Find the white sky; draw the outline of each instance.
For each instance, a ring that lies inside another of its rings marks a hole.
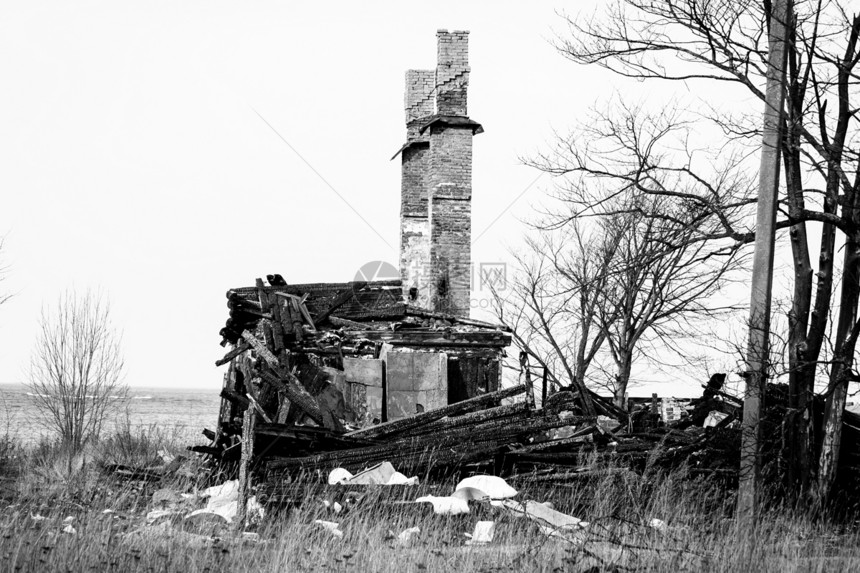
[[[604,72],[576,66],[559,56],[548,42],[564,25],[555,12],[564,2],[223,2],[29,2],[0,4],[0,78],[0,184],[3,190],[0,230],[7,237],[2,256],[11,269],[3,287],[16,296],[0,308],[0,382],[20,382],[35,338],[39,308],[69,286],[102,288],[110,297],[116,322],[123,327],[129,385],[220,388],[222,374],[213,364],[223,353],[218,332],[227,317],[225,291],[277,271],[290,283],[351,280],[361,264],[373,260],[397,261],[400,190],[400,162],[388,160],[404,141],[403,80],[405,69],[435,67],[436,28],[471,30],[469,112],[487,130],[474,141],[473,219],[473,261],[506,261],[522,230],[520,222],[551,182],[546,176],[525,192],[538,174],[517,159],[546,147],[555,130],[566,132],[596,100],[610,96],[618,81]],[[362,215],[372,231],[253,111],[265,117],[319,174]],[[592,2],[568,2],[567,11],[588,10]],[[694,394],[669,384],[655,392]]]

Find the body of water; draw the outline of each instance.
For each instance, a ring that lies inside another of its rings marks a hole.
[[[125,424],[126,420],[134,427],[157,427],[160,431],[171,432],[196,443],[204,441],[200,433],[205,428],[215,430],[220,402],[220,387],[203,389],[147,387],[129,388],[129,398],[118,414],[112,415],[106,431],[110,431],[113,424]],[[25,386],[0,384],[0,434],[8,433],[30,444],[49,432],[44,423],[31,390]]]

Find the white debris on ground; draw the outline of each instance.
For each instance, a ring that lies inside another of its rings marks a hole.
[[[440,515],[451,515],[468,514],[470,511],[468,501],[459,497],[447,496],[438,496],[429,495],[420,497],[415,500],[416,503],[430,503],[433,507],[434,513]]]
[[[229,480],[222,484],[205,489],[199,497],[207,500],[205,507],[189,511],[198,496],[191,494],[180,494],[166,489],[158,490],[153,496],[153,504],[159,507],[148,512],[145,517],[147,526],[168,519],[183,519],[188,520],[203,515],[210,515],[217,516],[226,524],[233,523],[238,513],[238,507],[239,489],[237,480]],[[265,516],[265,511],[254,495],[247,500],[247,519],[252,522],[261,521]]]
[[[454,490],[456,491],[449,496],[468,501],[472,501],[476,500],[480,501],[489,500],[489,496],[481,490],[470,487],[465,487]]]
[[[470,539],[466,543],[466,545],[483,545],[491,543],[493,539],[495,531],[495,521],[478,521],[475,526],[473,534],[466,533],[465,535]]]
[[[537,523],[542,533],[549,536],[561,538],[574,543],[582,543],[582,531],[588,527],[588,523],[577,518],[555,510],[546,504],[530,500],[519,502],[510,499],[490,502],[495,506],[503,508],[515,515],[523,516]]]
[[[482,491],[491,499],[506,499],[516,496],[518,492],[513,488],[502,478],[490,475],[477,475],[462,479],[454,489],[458,490],[469,487]]]
[[[344,468],[336,468],[329,473],[328,482],[331,485],[417,485],[419,482],[418,477],[408,477],[396,470],[391,463],[386,461],[366,469],[354,475]]]

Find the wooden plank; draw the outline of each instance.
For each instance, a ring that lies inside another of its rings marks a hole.
[[[271,307],[266,289],[261,278],[256,278],[256,285],[259,303],[263,312],[271,317]],[[268,347],[273,349],[275,346],[274,337],[272,332],[271,323],[268,321],[262,323],[262,331]]]
[[[367,327],[367,324],[334,316],[329,316],[328,319],[329,323],[333,325],[333,326],[359,328],[363,329]]]
[[[339,422],[332,423],[332,417],[328,417],[324,415],[322,410],[314,397],[302,386],[300,382],[295,376],[288,372],[279,372],[280,377],[265,371],[259,369],[258,374],[277,389],[283,391],[291,401],[291,403],[299,408],[316,422],[329,429],[343,431],[342,427],[338,428]]]
[[[389,329],[383,330],[372,330],[348,331],[345,335],[349,338],[364,339],[387,342],[393,345],[409,346],[466,347],[505,347],[510,345],[511,336],[505,333],[497,331],[464,332],[433,330],[428,329],[416,330],[403,330],[393,331]]]
[[[285,348],[286,339],[285,332],[282,321],[281,310],[281,305],[279,300],[276,298],[270,302],[272,302],[271,307],[272,318],[271,325],[275,344],[273,350],[278,353]]]
[[[241,343],[228,352],[224,357],[220,359],[215,362],[216,367],[219,367],[225,364],[230,362],[238,356],[249,349],[251,347],[246,343]]]
[[[490,404],[494,404],[505,398],[516,396],[525,392],[525,387],[521,385],[511,388],[465,400],[445,407],[427,411],[413,416],[354,431],[347,434],[349,436],[371,438],[398,433],[429,423],[447,416],[455,416],[483,408]]]
[[[277,292],[276,295],[287,300],[295,300],[298,306],[297,307],[301,315],[313,331],[317,331],[314,320],[307,309],[305,302],[308,295],[306,294],[301,297],[288,293]]]
[[[295,297],[292,297],[287,300],[290,308],[291,318],[293,322],[293,330],[295,333],[297,342],[301,343],[303,337],[302,320],[302,316],[298,302],[299,299]]]
[[[267,415],[263,409],[254,397],[249,393],[246,396],[254,410],[258,413],[263,420],[268,423],[272,423],[271,418]],[[249,414],[246,410],[246,416]]]
[[[243,427],[240,464],[239,469],[239,491],[238,508],[236,523],[236,527],[240,530],[244,529],[247,516],[247,505],[252,478],[251,477],[250,467],[253,455],[255,437],[256,413],[253,409],[248,409],[243,421]]]
[[[274,354],[248,330],[244,330],[242,333],[242,338],[255,350],[259,357],[263,359],[266,363],[270,367],[276,371],[280,370],[280,365]]]
[[[422,318],[438,319],[453,322],[459,324],[507,332],[512,331],[507,325],[499,324],[495,324],[477,320],[465,318],[449,314],[433,312],[409,305],[407,305],[405,311],[406,316],[416,316]]]
[[[355,296],[355,293],[365,287],[368,284],[365,282],[356,282],[340,292],[328,308],[314,317],[312,321],[316,324],[323,322],[330,314]]]
[[[240,405],[246,408],[250,405],[250,401],[244,396],[233,391],[229,390],[225,388],[221,390],[220,396],[225,399],[237,405]]]

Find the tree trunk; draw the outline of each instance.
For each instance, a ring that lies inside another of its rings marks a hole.
[[[789,329],[789,410],[786,426],[785,454],[788,470],[785,479],[786,489],[799,499],[809,488],[811,455],[810,432],[811,417],[810,398],[814,391],[814,373],[815,359],[810,363],[807,355],[809,321],[812,304],[812,286],[813,270],[811,266],[807,230],[805,221],[792,226],[789,231],[794,271],[794,284],[792,305],[788,315]],[[789,216],[799,220],[805,206],[801,168],[799,123],[802,118],[803,92],[797,86],[796,52],[792,49],[790,53],[790,69],[792,85],[789,91],[788,119],[786,123],[786,134],[783,156],[785,167]]]
[[[622,351],[618,354],[620,359],[618,366],[619,369],[616,378],[616,384],[614,390],[614,404],[620,408],[624,408],[624,397],[626,393],[632,368],[632,351]]]
[[[858,331],[857,314],[858,299],[860,299],[860,236],[856,233],[848,236],[844,250],[844,270],[840,302],[840,309],[834,355],[825,407],[822,439],[818,467],[818,479],[815,500],[819,509],[827,503],[836,475],[840,450],[843,418],[850,375],[853,364]]]

